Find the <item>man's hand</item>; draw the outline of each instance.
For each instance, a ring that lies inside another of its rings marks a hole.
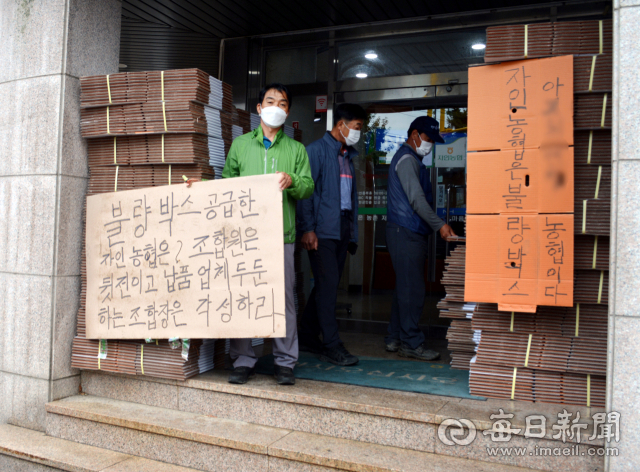
[[[281,191],[282,191],[290,187],[292,183],[292,179],[291,179],[290,175],[284,172],[276,172],[279,176],[279,187]]]
[[[189,189],[194,182],[199,182],[199,179],[189,179],[184,182]]]
[[[446,224],[440,228],[439,231],[440,234],[443,239],[447,239],[445,238],[450,237],[456,236],[454,232],[451,227],[447,224]]]
[[[318,240],[316,235],[315,232],[311,231],[304,234],[301,239],[301,242],[305,250],[317,250],[318,246]]]

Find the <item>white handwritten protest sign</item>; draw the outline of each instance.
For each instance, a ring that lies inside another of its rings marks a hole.
[[[285,333],[285,307],[282,196],[277,184],[278,176],[274,174],[194,183],[190,189],[183,184],[88,196],[86,241],[87,265],[87,306],[86,311],[87,339],[100,339],[284,337]]]

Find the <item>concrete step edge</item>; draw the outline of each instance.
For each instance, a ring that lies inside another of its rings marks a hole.
[[[232,420],[215,418],[196,414],[104,398],[82,395],[46,404],[48,413],[125,428],[239,450],[310,464],[344,470],[364,470],[373,472],[446,470],[452,471],[467,470],[506,472],[527,471],[531,469],[503,465],[393,447],[263,426]]]
[[[380,418],[420,423],[437,427],[447,419],[465,418],[473,422],[478,431],[492,430],[494,422],[490,416],[499,412],[494,402],[472,401],[463,399],[464,404],[446,397],[408,392],[385,391],[380,394],[380,389],[339,384],[323,383],[321,389],[339,392],[346,389],[353,394],[348,397],[338,394],[338,399],[317,394],[310,386],[317,388],[318,384],[308,380],[299,380],[294,387],[281,388],[272,384],[271,379],[261,376],[246,385],[234,385],[227,382],[228,372],[213,371],[183,382],[140,376],[90,371],[82,371],[82,385],[87,394],[152,405],[143,399],[134,399],[132,393],[142,391],[151,392],[154,385],[166,389],[174,387],[178,390],[191,390],[216,393],[288,404],[303,408],[320,408],[353,414],[363,415],[377,422]],[[564,408],[581,414],[581,418],[588,423],[588,428],[584,431],[580,442],[575,438],[568,438],[567,442],[573,444],[588,444],[599,447],[604,446],[603,439],[588,440],[593,431],[593,422],[589,417],[598,412],[604,412],[604,409],[558,405],[536,404],[525,401],[504,401],[505,411],[516,414],[511,420],[512,427],[519,430],[515,435],[523,437],[527,427],[526,418],[527,412],[544,414],[549,422],[555,421],[559,412]],[[545,439],[554,440],[555,431],[547,427]],[[173,405],[164,405],[168,408],[181,409],[176,399]],[[374,400],[382,394],[386,400],[382,403]],[[551,412],[552,405],[558,410]],[[156,396],[150,395],[154,401]]]
[[[21,460],[42,465],[56,469],[72,472],[120,472],[129,471],[152,470],[159,472],[187,472],[196,470],[122,453],[48,436],[45,433],[7,424],[0,424],[0,455],[5,455]]]
[[[258,425],[241,421],[218,418],[192,413],[118,400],[87,395],[78,395],[46,404],[46,412],[95,422],[212,445],[266,455],[268,451],[267,446],[290,433],[290,430]]]

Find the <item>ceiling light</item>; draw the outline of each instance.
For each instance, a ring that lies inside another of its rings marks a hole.
[[[261,73],[258,71],[249,71],[249,75],[258,75]]]
[[[321,117],[315,117],[314,120],[314,122],[319,122],[321,119]]]
[[[119,66],[120,69],[124,69],[128,67],[126,64],[124,64],[120,63]]]
[[[356,76],[358,78],[366,78],[368,75],[365,73],[364,73],[360,72],[362,73],[357,73]]]
[[[372,60],[377,58],[378,56],[377,54],[373,53],[367,53],[369,54],[365,54],[365,58],[368,59]]]
[[[486,48],[486,45],[481,43],[477,43],[477,44],[472,45],[472,49],[477,50],[481,50]]]

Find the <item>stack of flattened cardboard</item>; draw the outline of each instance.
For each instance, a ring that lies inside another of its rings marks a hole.
[[[222,110],[230,114],[233,110],[233,95],[232,86],[210,76],[209,77],[210,89],[209,104],[215,108]]]
[[[183,184],[183,176],[199,179],[214,179],[214,171],[210,165],[212,141],[231,142],[230,87],[196,69],[161,72],[141,72],[82,78],[81,113],[82,134],[88,139],[90,177],[87,195],[165,185]],[[81,272],[81,300],[77,320],[77,332],[72,351],[72,365],[77,368],[90,369],[183,380],[213,367],[214,344],[225,344],[192,340],[187,342],[160,340],[146,341],[103,340],[99,341],[86,339],[86,258],[83,246]],[[224,162],[225,144],[220,147]],[[201,359],[201,351],[209,359]],[[212,85],[218,90],[212,93]]]
[[[530,369],[552,371],[602,375],[606,375],[606,362],[601,361],[606,358],[606,339],[600,339],[577,337],[560,337],[543,334],[505,333],[489,331],[482,332],[482,341],[478,349],[477,364],[489,364],[494,363],[515,368],[527,365]]]
[[[197,69],[125,73],[106,76],[85,77],[81,79],[82,95],[81,124],[83,137],[103,138],[99,143],[89,145],[89,159],[92,165],[110,166],[123,166],[141,164],[203,163],[221,173],[232,141],[232,87]],[[134,162],[129,163],[128,151],[133,148],[136,153]],[[186,174],[189,178],[213,178],[213,172],[206,176]],[[146,139],[147,146],[142,146],[139,139]],[[110,139],[114,142],[109,147],[105,141]],[[131,170],[121,167],[120,171],[126,173]],[[154,174],[154,169],[148,168],[148,173]],[[115,168],[110,176],[115,179]],[[200,169],[193,169],[197,174]]]
[[[592,20],[584,21],[543,23],[524,25],[510,25],[487,28],[487,38],[485,54],[485,62],[511,61],[522,59],[569,55],[605,55],[611,58],[613,50],[612,32],[613,26],[611,20],[596,21]]]
[[[252,130],[256,129],[261,123],[260,115],[259,115],[255,113],[250,113],[250,126]]]
[[[108,76],[87,76],[80,79],[82,92],[81,103],[82,107],[101,107],[112,104],[137,103],[166,100],[171,101],[197,101],[203,103],[209,103],[209,97],[211,90],[211,79],[208,74],[198,69],[183,69],[181,70],[157,71],[147,71],[115,74]]]
[[[607,307],[603,305],[594,305],[582,304],[578,307],[549,307],[541,306],[536,313],[530,313],[500,312],[496,304],[478,304],[473,316],[473,326],[476,330],[498,332],[504,335],[508,333],[551,335],[557,337],[577,337],[591,339],[606,340],[607,318]]]
[[[81,126],[82,136],[88,138],[100,136],[121,136],[147,134],[182,133],[198,133],[207,134],[207,120],[205,120],[205,105],[188,101],[158,101],[81,109]]]
[[[119,165],[163,164],[163,158],[165,164],[209,164],[208,139],[206,135],[193,133],[186,134],[142,135],[120,137],[115,139],[110,137],[98,138],[88,140],[89,167]]]
[[[470,390],[475,395],[481,395],[489,398],[512,399],[534,402],[574,405],[590,405],[596,407],[604,407],[606,385],[604,376],[587,376],[580,374],[564,373],[523,368],[514,368],[498,364],[482,364],[477,362],[472,364],[470,380]]]
[[[610,227],[611,170],[611,129],[595,129],[590,130],[577,131],[575,150],[576,156],[575,165],[576,183],[574,209],[576,220],[575,229],[577,234],[581,234],[605,237],[609,235]]]
[[[571,245],[574,271],[572,292],[560,290],[556,293],[573,293],[572,303],[540,304],[535,312],[493,303],[479,303],[474,311],[473,328],[482,332],[477,357],[471,363],[470,389],[473,394],[488,397],[604,407],[605,394],[609,244],[609,222],[611,186],[611,90],[612,84],[611,21],[585,21],[549,25],[529,25],[526,36],[522,25],[488,29],[486,61],[515,60],[508,66],[526,65],[534,61],[518,61],[525,58],[567,54],[584,54],[573,58],[574,131],[573,136],[573,198],[562,197],[563,202],[574,200],[574,239],[562,246],[564,259],[568,254],[567,248]],[[507,123],[516,125],[518,109],[513,101]],[[561,173],[556,172],[556,185],[567,181],[567,172],[564,168]],[[470,146],[472,146],[472,93],[470,89]],[[565,82],[545,83],[542,90],[555,85],[555,90],[569,83]],[[476,173],[470,159],[469,180]],[[558,248],[546,247],[545,252],[553,249],[555,258],[559,256]],[[468,232],[468,245],[473,247],[472,234]],[[469,191],[469,202],[473,207],[473,194]],[[487,178],[489,174],[480,172],[479,176]],[[505,195],[513,195],[512,186]],[[561,154],[557,152],[552,155],[561,159]]]
[[[610,213],[611,185],[611,149],[612,65],[612,40],[611,21],[580,21],[583,30],[589,30],[590,40],[593,44],[593,30],[598,29],[598,48],[594,51],[591,43],[589,56],[574,57],[575,96],[576,104],[574,119],[575,130],[575,174],[576,178],[575,199],[575,262],[576,274],[574,286],[575,309],[580,320],[576,322],[575,338],[584,339],[594,345],[594,350],[586,357],[594,370],[587,372],[591,396],[586,403],[604,407],[604,389],[606,370],[606,350],[608,301]],[[577,48],[568,43],[569,54],[582,54],[585,41]],[[593,321],[598,324],[592,327],[585,324]],[[604,351],[595,345],[604,345]]]
[[[251,121],[251,113],[245,110],[237,109],[238,119],[238,125],[242,127],[244,135],[252,130]]]
[[[199,359],[200,349],[202,346],[202,340],[189,340],[185,346],[182,342],[175,343],[165,342],[137,343],[136,348],[136,374],[157,377],[184,379],[191,377],[200,373],[201,364]],[[213,366],[202,365],[203,369],[204,368]]]
[[[447,332],[448,348],[451,352],[451,366],[456,369],[469,370],[471,359],[476,355],[480,332],[472,327],[472,320],[476,307],[476,303],[464,303],[465,261],[466,246],[459,243],[445,260],[445,268],[443,274],[442,283],[445,287],[446,295],[438,304],[440,318],[448,318],[452,320]]]
[[[284,125],[283,128],[284,133],[289,137],[289,138],[294,139],[294,129],[293,127],[288,125]]]

